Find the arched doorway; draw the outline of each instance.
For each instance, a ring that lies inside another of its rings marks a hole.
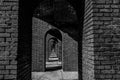
[[[78,48],[78,43],[82,42],[80,41],[79,30],[82,30],[77,22],[81,20],[78,20],[77,17],[79,16],[77,16],[75,7],[77,7],[76,4],[77,3],[73,3],[75,4],[74,8],[72,3],[72,6],[68,1],[64,0],[43,0],[36,9],[34,15],[33,13],[34,18],[33,19],[34,25],[34,29],[35,33],[34,34],[35,38],[34,39],[37,37],[37,39],[33,41],[36,43],[35,44],[34,48],[33,55],[36,56],[31,58],[35,58],[31,60],[33,60],[33,72],[42,72],[50,70],[46,66],[46,62],[49,61],[49,54],[52,54],[52,49],[56,49],[57,50],[54,46],[54,48],[50,48],[52,47],[48,45],[55,45],[57,44],[57,40],[59,40],[60,39],[57,35],[55,30],[50,28],[54,27],[61,31],[63,39],[63,41],[61,37],[61,41],[63,43],[62,47],[63,51],[63,61],[64,59],[63,70],[64,72],[71,71],[78,73],[78,57],[82,57],[77,54],[79,53]],[[43,37],[45,33],[46,35],[43,40]],[[49,35],[51,35],[51,37],[48,37],[48,40],[47,37]],[[40,57],[38,58],[40,59],[36,59],[36,57]],[[82,66],[81,63],[79,65]],[[38,32],[38,33],[36,32],[37,30]],[[46,32],[47,31],[49,32],[46,33]],[[48,50],[49,52],[49,53],[47,52]],[[55,69],[56,68],[52,69],[55,70]],[[35,48],[36,47],[37,45],[37,48]],[[78,1],[76,0],[77,1],[78,4]],[[79,8],[78,10],[80,10]],[[54,39],[52,38],[56,38]],[[80,48],[79,50],[81,50]],[[56,60],[58,60],[57,58]],[[52,1],[54,2],[51,2]],[[62,53],[62,50],[61,51]],[[73,62],[75,63],[72,63]]]
[[[52,29],[48,31],[45,36],[45,71],[50,71],[60,69],[62,69],[62,36],[59,30],[55,29]]]

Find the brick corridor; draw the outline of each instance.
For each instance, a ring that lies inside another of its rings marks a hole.
[[[32,80],[78,80],[78,74],[75,72],[64,72],[61,70],[56,70],[58,71],[44,72],[33,72],[32,75]]]

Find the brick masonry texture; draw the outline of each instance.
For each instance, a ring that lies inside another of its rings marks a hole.
[[[52,29],[57,29],[57,28],[44,21],[37,18],[33,17],[33,21],[32,32],[33,30],[32,36],[33,34],[32,39],[33,39],[32,42],[32,72],[44,72],[45,70],[45,56],[48,49],[45,52],[45,36],[47,32],[48,31]],[[62,57],[63,61],[63,70],[66,71],[78,71],[78,49],[77,51],[78,47],[78,43],[68,35],[68,34],[61,31],[60,30],[62,37],[62,45],[63,59]],[[47,38],[46,39],[47,41]]]
[[[17,36],[18,32],[18,0],[1,0],[0,3],[0,80],[16,80],[17,74],[17,61],[15,60],[17,56],[16,57],[17,53],[17,40],[18,34]]]
[[[48,23],[45,22],[36,18],[33,18],[33,25],[32,32],[33,30],[32,36],[33,34],[32,41],[32,71],[38,71],[36,72],[40,71],[44,71],[45,70],[44,67],[45,66],[44,63],[44,53],[45,55],[44,50],[44,38],[47,31],[51,28]]]
[[[78,43],[74,40],[67,34],[63,33],[62,38],[63,36],[63,70],[66,71],[78,71]]]
[[[83,48],[82,53],[83,51],[82,57],[83,71],[82,75],[83,73],[83,80],[94,80],[94,45],[93,47],[94,41],[93,28],[92,24],[93,26],[93,18],[92,20],[93,13],[92,15],[93,10],[92,7],[93,9],[92,0],[86,0],[85,3],[86,3],[85,8],[84,24],[83,33]]]
[[[92,2],[92,9],[89,11],[89,10],[86,6],[86,10],[90,12],[91,12],[92,17],[89,16],[88,18],[90,17],[92,21],[91,24],[87,24],[90,26],[92,24],[91,28],[93,29],[93,33],[92,38],[94,42],[93,43],[93,52],[91,53],[86,50],[85,49],[83,55],[85,55],[85,51],[87,54],[90,53],[90,55],[93,55],[93,58],[94,59],[90,62],[94,65],[94,67],[90,73],[91,73],[94,72],[92,77],[89,73],[84,75],[89,76],[91,77],[89,77],[90,80],[119,80],[120,78],[120,71],[119,73],[120,66],[119,62],[120,58],[118,58],[119,56],[119,51],[120,51],[119,47],[120,39],[119,34],[120,28],[119,30],[120,20],[120,1],[118,0],[87,0],[85,7],[86,5],[87,6],[89,2]],[[85,21],[87,21],[87,23],[84,23],[84,28],[87,28],[83,30],[85,31],[84,32],[88,29],[86,24],[89,22],[90,22],[90,20],[86,19],[86,14],[85,15]],[[91,68],[89,67],[85,69],[85,71],[89,71],[87,69]],[[85,76],[84,79],[84,80],[88,80]],[[85,59],[87,62],[90,60],[86,59]],[[87,35],[87,33],[83,33],[85,34],[83,35]],[[87,15],[89,15],[90,14],[88,12]],[[88,32],[90,33],[90,29]],[[83,65],[83,67],[87,67],[85,66]],[[83,36],[86,38],[88,37]],[[84,45],[86,44],[84,43],[83,43]],[[94,63],[93,63],[92,62],[93,61],[94,61]],[[89,64],[87,63],[86,63],[87,65]],[[84,68],[83,71],[84,73]],[[91,58],[90,56],[89,58]],[[84,62],[84,58],[83,61]],[[87,45],[88,47],[88,44]]]
[[[120,54],[120,25],[120,0],[85,0],[85,14],[84,19],[83,40],[83,53],[82,57],[83,71],[83,80],[120,80]],[[0,80],[16,80],[17,74],[17,61],[16,61],[18,36],[18,0],[1,0],[0,3]],[[33,27],[34,25],[33,32],[33,39],[34,37],[33,44],[32,64],[32,71],[44,71],[44,49],[40,45],[44,46],[44,35],[52,26],[45,22],[34,18],[33,21]],[[66,49],[62,51],[66,54],[64,54],[64,71],[76,71],[78,70],[77,65],[77,59],[71,57],[77,57],[77,46],[78,44],[71,38],[66,34],[63,35],[63,32],[62,34],[64,37],[64,42],[65,40],[63,47]],[[22,66],[28,67],[24,68],[22,73],[20,74],[26,73],[28,68],[29,67],[25,65],[29,63],[23,61],[20,63],[25,63],[20,66]],[[39,37],[39,36],[43,36],[43,37]],[[27,79],[28,75],[27,77],[24,77]],[[71,50],[74,49],[73,51]]]

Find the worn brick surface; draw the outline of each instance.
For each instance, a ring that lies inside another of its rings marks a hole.
[[[92,5],[92,7],[91,11],[88,9],[91,7],[87,8],[87,7],[86,8],[87,11],[91,12],[91,13],[92,17],[87,17],[87,19],[85,14],[84,32],[85,32],[87,28],[86,28],[87,26],[92,27],[93,31],[93,36],[92,38],[94,42],[93,45],[94,50],[93,52],[94,68],[90,71],[90,68],[91,67],[87,67],[86,66],[92,62],[88,60],[91,58],[87,59],[83,57],[84,59],[83,63],[85,62],[86,63],[84,70],[83,68],[84,73],[86,70],[86,73],[84,79],[87,80],[89,79],[92,80],[119,80],[120,78],[120,77],[117,76],[120,76],[119,70],[120,66],[119,61],[120,59],[117,57],[119,57],[119,53],[120,49],[119,50],[120,36],[119,38],[120,32],[120,13],[120,9],[119,11],[120,5],[120,1],[118,0],[85,0],[87,1],[85,6],[87,6],[88,6],[88,2],[89,3],[92,2],[92,4],[90,6]],[[93,24],[88,24],[86,26],[86,22],[87,20],[87,24],[90,20],[90,18],[91,18]],[[90,72],[91,74],[93,69],[94,74],[93,72],[94,77],[89,75],[88,72],[89,70]],[[83,54],[84,56],[86,52],[87,54],[90,52],[87,52],[88,49],[83,50]],[[89,36],[85,36],[88,33],[84,33],[84,37],[83,40]],[[88,46],[88,43],[86,42],[87,43],[83,43],[83,45],[87,44]],[[87,77],[86,76],[91,76],[87,79]],[[87,40],[85,41],[90,41],[91,40]],[[90,13],[86,13],[87,15]],[[91,47],[89,50],[92,49]],[[84,45],[83,49],[85,47]]]
[[[119,12],[120,14],[119,10],[120,6],[118,5],[120,5],[119,1],[115,0],[103,0],[103,1],[101,0],[101,3],[96,1],[97,2],[93,1],[93,4],[94,2],[93,7],[94,9],[98,9],[99,10],[94,12],[94,11],[93,9],[93,14],[96,16],[93,16],[94,20],[93,22],[94,22],[94,42],[95,40],[94,49],[95,65],[94,64],[95,68],[94,70],[95,72],[95,78],[96,80],[99,79],[104,79],[102,80],[109,79],[120,79],[120,78],[115,75],[120,75],[120,74],[116,72],[120,70],[119,69],[115,69],[118,65],[119,67],[119,63],[117,63],[119,60],[120,59],[115,56],[118,56],[119,58],[119,49],[118,45],[119,47],[119,42],[120,42],[119,40],[120,38],[116,36],[119,35],[119,29],[120,31],[119,27],[113,25],[118,25],[119,23],[119,22],[114,24],[113,22],[115,22],[119,20],[117,20],[115,21],[114,18],[118,18],[120,17]],[[104,15],[102,16],[100,16],[96,15],[96,12],[102,14]],[[99,22],[102,24],[96,24],[95,22]],[[114,68],[111,67],[115,66],[114,67]],[[116,47],[113,46],[118,46]]]
[[[11,60],[15,60],[16,59],[17,49],[17,40],[14,41],[14,38],[17,38],[18,34],[17,36],[18,32],[18,0],[1,0],[0,3],[0,80],[10,79],[14,80],[12,79],[16,79],[17,74],[13,75],[12,76],[13,72],[9,72],[13,70],[17,71],[17,64],[10,64],[11,62]],[[16,54],[15,54],[11,56],[11,52],[13,52],[14,50]],[[13,45],[16,44],[16,46]]]
[[[92,15],[93,9],[92,0],[86,0],[85,3],[86,3],[85,8],[84,24],[83,33],[83,48],[82,53],[83,51],[82,58],[83,56],[82,60],[83,68],[83,74],[82,72],[83,76],[83,80],[94,80],[94,55],[93,57],[94,53],[93,55],[94,51],[94,47],[93,49],[94,45],[93,44],[94,40],[93,37],[94,39],[93,30],[93,20],[95,19],[92,18],[93,14]],[[101,22],[96,22],[96,24],[101,24]],[[102,15],[97,14],[97,15],[102,16]]]
[[[44,71],[45,69],[45,57],[48,53],[48,50],[46,46],[46,52],[45,49],[45,38],[46,38],[46,43],[51,37],[51,35],[46,37],[45,37],[47,32],[48,31],[52,29],[57,29],[57,28],[40,19],[33,17],[33,21],[32,32],[33,30],[32,36],[33,34],[32,40],[33,38],[32,45],[32,70],[33,72]],[[78,49],[77,51],[78,47],[77,49],[78,45],[77,42],[68,35],[61,31],[62,39],[62,44],[61,48],[62,46],[61,54],[62,52],[61,56],[63,53],[63,58],[62,56],[63,61],[62,66],[63,64],[63,70],[66,71],[78,71]],[[70,63],[73,62],[75,63]],[[53,38],[53,35],[52,36]]]

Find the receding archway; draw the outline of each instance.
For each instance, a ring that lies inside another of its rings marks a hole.
[[[45,61],[45,65],[44,63],[45,71],[50,71],[58,69],[62,69],[62,36],[59,30],[55,29],[51,29],[48,31],[47,32],[45,36],[45,43],[44,41],[45,45],[44,43],[45,47],[44,49],[45,49],[44,53],[45,51],[44,55],[45,53],[45,59],[44,57]]]
[[[38,22],[39,25],[39,21],[44,20],[41,22],[45,22],[44,21],[50,24],[58,29],[62,31],[62,33],[66,33],[64,35],[65,38],[63,38],[64,43],[62,44],[66,44],[68,45],[64,45],[63,50],[64,48],[64,53],[68,53],[66,54],[64,54],[64,59],[65,63],[64,61],[64,71],[77,71],[79,70],[81,74],[82,71],[80,67],[78,70],[78,65],[79,65],[80,66],[82,67],[81,61],[82,57],[81,59],[81,54],[80,54],[77,56],[77,54],[80,52],[81,53],[81,49],[78,49],[81,48],[81,42],[82,40],[81,39],[82,33],[81,29],[82,31],[82,26],[79,26],[82,25],[81,16],[82,13],[78,11],[81,11],[79,10],[84,11],[78,8],[81,8],[77,6],[81,3],[77,3],[80,1],[75,0],[71,0],[70,4],[69,1],[70,0],[43,0],[40,4],[35,11],[35,13],[33,15],[35,20],[39,19]],[[44,67],[45,67],[45,59],[47,58],[44,58],[44,60],[43,62],[43,55],[41,54],[39,55],[42,55],[41,62],[42,63],[44,62]],[[80,63],[78,64],[77,57],[79,56],[80,60],[79,58]],[[39,28],[42,30],[44,30],[46,25],[44,26],[43,24],[43,27],[41,26],[43,29]],[[76,56],[77,58],[73,59],[73,58],[71,60],[71,57]],[[65,56],[66,55],[67,55],[70,54],[72,55],[68,55],[70,56],[69,58]],[[71,64],[71,61],[77,62],[73,64]],[[40,68],[42,69],[38,71],[43,71],[46,69]],[[66,16],[62,13],[66,13],[67,14]],[[47,29],[52,29],[49,27],[47,27]],[[75,47],[74,48],[72,44],[74,44]],[[78,46],[77,44],[78,42],[79,44]],[[55,32],[53,35],[56,34]],[[83,2],[82,0],[81,4]],[[59,6],[56,5],[59,4]],[[49,32],[48,30],[47,34]],[[42,49],[41,52],[43,52]],[[52,3],[50,2],[53,1]],[[65,4],[62,3],[64,2]],[[41,42],[42,44],[42,39]],[[71,53],[76,53],[74,54]],[[42,64],[40,65],[43,66]],[[79,16],[79,20],[78,18]],[[81,32],[79,32],[80,30]],[[45,49],[44,51],[46,51]],[[75,64],[76,64],[77,64],[76,66]],[[58,13],[60,14],[57,14]],[[80,21],[80,24],[79,23]],[[79,45],[79,48],[78,47]],[[46,50],[46,47],[45,48]],[[70,48],[67,48],[68,47]],[[44,56],[45,57],[47,56]],[[71,66],[72,65],[74,66]],[[37,71],[37,68],[36,69]]]

